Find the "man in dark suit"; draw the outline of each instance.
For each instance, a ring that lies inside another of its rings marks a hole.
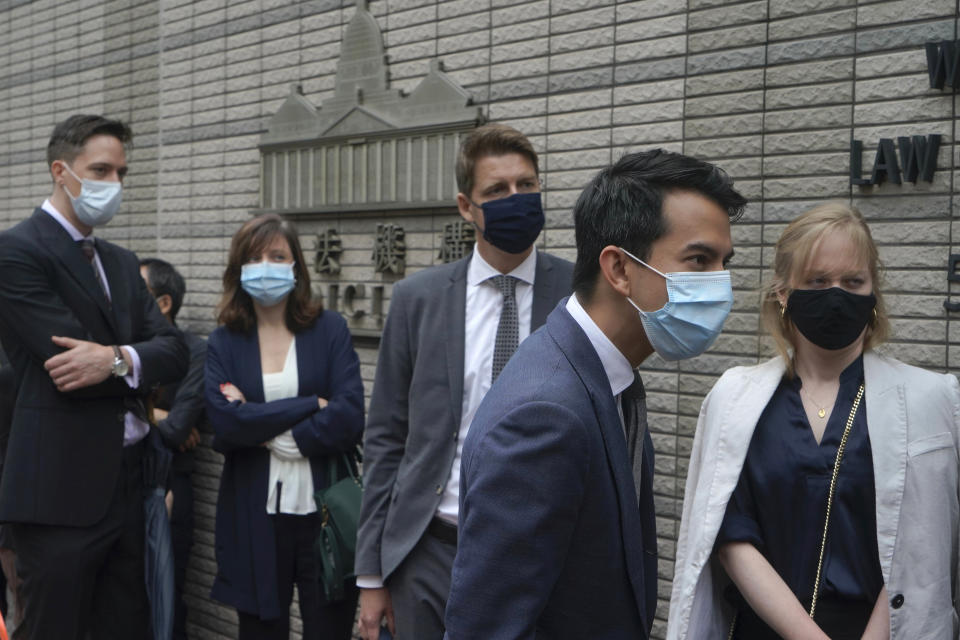
[[[383,334],[364,440],[364,488],[355,567],[361,592],[360,632],[368,640],[377,640],[382,618],[401,640],[441,640],[443,633],[443,616],[457,536],[460,449],[478,405],[518,343],[543,323],[550,310],[571,290],[572,264],[534,249],[533,245],[543,226],[537,155],[524,135],[504,125],[485,125],[464,139],[457,161],[458,205],[461,216],[477,228],[475,252],[458,262],[427,269],[403,280],[395,286]]]
[[[147,632],[147,607],[144,580],[144,516],[141,463],[143,440],[149,429],[142,397],[155,386],[183,378],[189,355],[180,333],[164,319],[139,274],[139,262],[133,253],[92,236],[93,228],[109,221],[119,208],[126,165],[125,146],[132,134],[122,122],[97,116],[76,115],[56,126],[46,151],[54,192],[31,216],[0,236],[0,339],[17,375],[19,387],[0,489],[0,521],[10,523],[26,612],[16,637],[36,640],[94,638],[143,638]]]
[[[577,250],[573,295],[551,313],[544,328],[522,344],[480,406],[463,449],[460,534],[446,618],[448,639],[647,639],[656,609],[656,535],[653,498],[653,447],[646,425],[645,395],[635,369],[655,351],[666,361],[692,357],[710,347],[734,301],[726,264],[732,255],[730,219],[739,215],[745,203],[725,173],[708,163],[657,150],[627,155],[595,177],[580,196],[574,210]]]
[[[167,482],[166,499],[170,522],[174,560],[174,586],[175,590],[173,640],[186,640],[186,606],[183,596],[186,568],[193,541],[193,496],[192,473],[194,465],[193,450],[199,442],[199,428],[204,418],[204,400],[203,393],[206,341],[187,330],[181,330],[190,354],[190,363],[186,378],[160,388],[154,404],[154,416],[157,428],[164,443],[174,453]],[[147,258],[140,261],[140,272],[161,313],[174,326],[186,292],[184,277],[168,262],[157,258]]]

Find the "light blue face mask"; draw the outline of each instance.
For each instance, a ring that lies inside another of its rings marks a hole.
[[[648,339],[655,350],[664,360],[671,361],[695,357],[708,349],[720,333],[733,304],[733,295],[729,271],[663,273],[621,248],[626,255],[666,279],[667,283],[668,301],[661,309],[651,312],[643,311],[627,296],[628,302],[638,311]]]
[[[79,178],[64,162],[64,167],[70,174],[81,183],[81,192],[79,196],[74,197],[64,183],[64,189],[70,200],[77,218],[84,224],[91,227],[96,227],[108,223],[117,212],[122,202],[122,186],[121,182],[99,181]]]
[[[261,262],[244,264],[241,270],[241,286],[252,298],[263,306],[268,307],[277,304],[285,299],[295,286],[296,280],[293,270],[293,263],[281,263]]]

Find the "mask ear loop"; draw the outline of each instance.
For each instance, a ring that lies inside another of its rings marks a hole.
[[[617,247],[625,254],[640,264],[653,271],[662,277],[667,279],[667,275],[653,267],[637,257],[622,247]]]

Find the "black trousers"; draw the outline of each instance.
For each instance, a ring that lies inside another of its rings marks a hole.
[[[183,589],[189,556],[193,541],[193,528],[194,524],[193,511],[193,489],[190,471],[182,471],[172,470],[169,476],[168,488],[173,494],[173,506],[170,520],[174,561],[174,585],[175,593],[174,602],[175,610],[173,634],[173,640],[186,640],[186,606],[183,597]]]
[[[68,527],[30,524],[13,524],[10,529],[17,555],[17,571],[21,581],[20,591],[25,607],[23,620],[14,633],[14,640],[134,640],[148,637],[148,609],[144,573],[144,505],[141,458],[142,443],[124,449],[122,468],[108,512],[100,522],[88,527]],[[78,482],[75,491],[84,491],[83,482]]]
[[[279,514],[271,516],[274,522],[277,564],[278,592],[283,609],[288,609],[292,601],[293,587],[296,583],[303,628],[302,633],[303,640],[347,640],[351,638],[359,591],[354,585],[350,587],[344,600],[337,603],[327,603],[319,577],[319,570],[313,550],[314,541],[319,533],[320,521],[317,513],[305,515]],[[254,615],[238,611],[239,625],[238,640],[289,640],[289,616],[271,620],[263,620]]]

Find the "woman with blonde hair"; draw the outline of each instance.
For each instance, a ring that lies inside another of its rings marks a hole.
[[[708,395],[701,410],[688,474],[667,633],[668,640],[862,639],[943,640],[958,638],[958,579],[960,511],[958,468],[960,389],[954,376],[927,372],[872,351],[889,336],[877,249],[860,212],[844,203],[828,203],[805,213],[788,225],[777,243],[771,282],[763,294],[762,315],[780,354],[763,364],[727,370]]]

